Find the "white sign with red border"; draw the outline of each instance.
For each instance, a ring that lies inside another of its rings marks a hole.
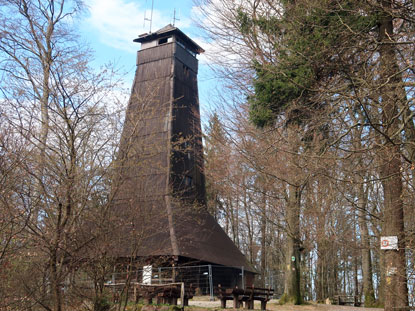
[[[396,236],[382,236],[380,242],[381,246],[381,250],[398,250],[398,237]]]

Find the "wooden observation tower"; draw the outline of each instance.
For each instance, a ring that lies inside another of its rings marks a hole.
[[[120,144],[119,158],[117,162],[117,178],[119,184],[115,193],[115,207],[126,222],[120,242],[119,253],[120,257],[133,255],[144,259],[149,264],[170,262],[175,265],[187,265],[208,264],[239,268],[243,266],[247,274],[255,272],[242,254],[210,214],[206,211],[205,194],[205,180],[203,172],[203,156],[197,82],[198,62],[196,56],[205,51],[175,26],[169,25],[153,33],[141,35],[133,41],[141,43],[141,49],[137,55],[137,67]]]

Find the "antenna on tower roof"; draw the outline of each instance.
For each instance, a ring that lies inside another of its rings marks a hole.
[[[180,19],[176,18],[176,9],[174,9],[173,22],[173,26],[175,26],[175,22],[178,21],[180,21]]]
[[[153,14],[154,0],[152,0],[152,4],[151,9],[150,19],[146,18],[146,12],[145,10],[144,17],[144,25],[145,27],[145,22],[148,21],[150,22],[150,26],[149,33],[153,32],[152,31],[152,22]]]

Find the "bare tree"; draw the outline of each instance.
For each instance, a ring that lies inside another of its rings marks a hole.
[[[24,241],[25,245],[18,254],[18,260],[14,261],[18,268],[10,270],[12,277],[22,285],[15,293],[14,302],[22,308],[34,305],[49,310],[63,310],[68,302],[63,293],[70,290],[69,275],[86,259],[83,250],[96,240],[98,236],[83,234],[100,210],[108,208],[110,167],[116,150],[116,143],[119,138],[117,112],[119,103],[114,95],[117,80],[113,71],[108,67],[98,74],[89,67],[90,51],[82,46],[73,29],[75,20],[82,7],[81,1],[1,1],[1,61],[2,78],[0,86],[7,125],[19,139],[24,139],[28,152],[22,154],[17,167],[20,174],[13,179],[18,186],[13,189],[13,196],[19,198],[15,205],[19,212],[20,222],[28,221],[23,232],[12,238]]]
[[[407,299],[405,251],[406,235],[404,216],[404,173],[412,164],[413,126],[413,69],[413,31],[410,26],[414,15],[413,3],[409,1],[391,1],[341,2],[323,3],[316,1],[253,1],[238,3],[225,1],[207,1],[203,2],[208,21],[216,21],[204,28],[212,38],[216,40],[226,52],[239,55],[219,64],[227,67],[223,72],[232,73],[231,81],[237,88],[244,84],[253,85],[252,89],[245,87],[251,106],[251,121],[269,125],[270,129],[275,128],[283,117],[287,122],[287,136],[292,115],[302,122],[297,131],[301,140],[305,142],[315,135],[322,135],[320,150],[320,160],[331,153],[336,159],[337,170],[319,170],[348,191],[337,191],[347,199],[352,208],[359,211],[360,224],[359,229],[365,251],[364,274],[370,276],[369,247],[366,236],[371,234],[365,227],[369,219],[367,206],[376,206],[376,212],[383,222],[383,229],[371,227],[375,235],[396,235],[399,239],[399,251],[385,251],[385,309],[404,308],[408,303]],[[350,275],[354,274],[355,281],[359,268],[359,262],[353,261],[343,271],[343,291],[348,291],[347,286],[352,283]],[[349,157],[361,158],[371,159],[356,167],[347,165]],[[293,155],[307,157],[302,145],[299,150],[290,150]],[[365,291],[371,292],[370,280],[365,279]],[[367,179],[360,165],[371,169]],[[351,252],[345,249],[342,255],[347,262]],[[237,58],[241,66],[236,66],[231,62]],[[356,236],[349,248],[356,247]],[[290,138],[291,147],[295,146],[295,139]],[[365,189],[376,189],[371,195]],[[294,166],[296,157],[288,162]],[[305,172],[307,168],[301,165],[301,171]],[[350,187],[350,183],[356,183],[354,189]],[[361,114],[363,118],[350,117]],[[226,34],[230,35],[231,40],[226,40]],[[318,110],[319,117],[312,116]],[[319,151],[312,154],[319,157]],[[359,129],[362,135],[356,135]]]

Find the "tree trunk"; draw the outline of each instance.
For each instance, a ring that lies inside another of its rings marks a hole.
[[[408,306],[408,294],[406,274],[405,247],[405,238],[403,218],[402,187],[402,182],[400,172],[400,160],[398,154],[389,154],[390,159],[386,158],[382,171],[382,178],[387,178],[384,183],[384,219],[383,236],[397,236],[399,250],[385,250],[385,265],[386,275],[384,293],[385,310],[389,311],[396,310],[406,310],[402,307]],[[394,148],[388,148],[389,151]]]
[[[358,258],[357,255],[354,259],[353,266],[354,264],[354,296],[358,297],[359,295],[359,285],[358,274],[359,266],[358,262]]]
[[[325,288],[327,287],[327,283],[325,282],[326,278],[326,268],[325,270],[326,265],[324,261],[324,256],[325,251],[323,250],[322,241],[317,241],[317,258],[316,279],[316,296],[317,302],[323,302],[326,296],[326,292]]]
[[[397,74],[399,69],[396,63],[396,59],[393,41],[393,21],[392,16],[388,13],[391,4],[387,1],[381,1],[384,11],[381,17],[379,29],[380,52],[381,82],[382,82],[381,93],[383,109],[382,114],[383,127],[386,137],[381,154],[382,162],[381,171],[381,175],[384,193],[384,217],[383,236],[398,236],[398,250],[385,250],[385,264],[386,274],[384,294],[385,311],[394,311],[405,310],[408,305],[408,293],[406,273],[405,246],[404,217],[402,195],[403,189],[402,185],[400,148],[394,137],[399,133],[399,126],[398,109],[399,103],[402,92],[402,82]]]
[[[266,197],[266,193],[264,193],[263,196],[263,201],[261,219],[261,283],[264,288],[266,284],[265,280],[266,276],[266,253],[267,255],[266,248],[266,236],[267,222],[266,207],[267,201]]]
[[[62,311],[62,298],[60,273],[59,260],[59,256],[61,240],[62,232],[61,222],[62,218],[62,204],[59,204],[57,216],[57,222],[55,232],[54,242],[51,250],[50,261],[50,272],[52,289],[53,305],[53,310],[58,311]]]
[[[300,180],[301,172],[299,168],[297,156],[299,149],[298,137],[295,124],[291,123],[287,127],[288,138],[292,145],[291,152],[288,156],[289,156],[290,175],[288,176],[291,181],[288,185],[288,190],[286,210],[286,240],[285,263],[286,264],[285,271],[284,297],[283,301],[298,304],[302,304],[302,299],[300,281],[301,274],[300,269],[300,262],[301,258],[300,249],[301,245],[300,232],[301,193]]]
[[[371,255],[369,233],[367,224],[366,213],[366,201],[367,203],[366,194],[364,188],[364,181],[362,177],[357,174],[357,182],[356,182],[358,189],[358,200],[357,204],[358,206],[358,217],[360,233],[361,241],[362,264],[363,284],[363,290],[364,304],[366,307],[370,307],[374,305],[375,301],[374,289],[373,285],[372,272],[372,260]]]
[[[326,219],[327,215],[326,206],[330,206],[325,202],[326,194],[325,189],[327,189],[327,184],[323,179],[319,179],[315,186],[315,189],[311,190],[312,192],[316,192],[316,197],[315,206],[317,214],[316,242],[317,246],[316,291],[316,297],[317,301],[322,302],[328,297],[328,291],[330,275],[329,274],[330,268],[327,266],[333,264],[327,260],[330,256],[327,238],[326,223]]]
[[[286,216],[287,226],[287,236],[286,259],[285,284],[285,288],[284,292],[285,296],[285,300],[297,304],[301,304],[302,300],[300,288],[300,229],[299,225],[300,217],[300,187],[292,185],[289,185],[289,190]]]
[[[378,295],[377,299],[380,306],[384,305],[385,300],[384,298],[386,278],[385,267],[385,252],[383,251],[379,251],[379,261],[378,266],[379,264],[378,272],[378,276],[379,280],[378,285]],[[377,245],[380,245],[380,241],[379,239],[379,244]]]
[[[362,292],[364,300],[364,305],[367,307],[372,307],[375,303],[375,297],[372,274],[373,274],[372,267],[372,261],[371,246],[368,225],[369,219],[367,209],[367,193],[365,190],[365,176],[366,169],[363,162],[364,158],[362,153],[358,151],[363,149],[362,142],[362,137],[363,127],[354,128],[354,149],[357,151],[356,156],[356,170],[354,174],[354,186],[357,198],[357,212],[358,222],[361,244],[360,244],[362,260]],[[360,113],[357,118],[351,113],[351,117],[356,125],[359,123],[364,124],[365,120],[364,115]]]

